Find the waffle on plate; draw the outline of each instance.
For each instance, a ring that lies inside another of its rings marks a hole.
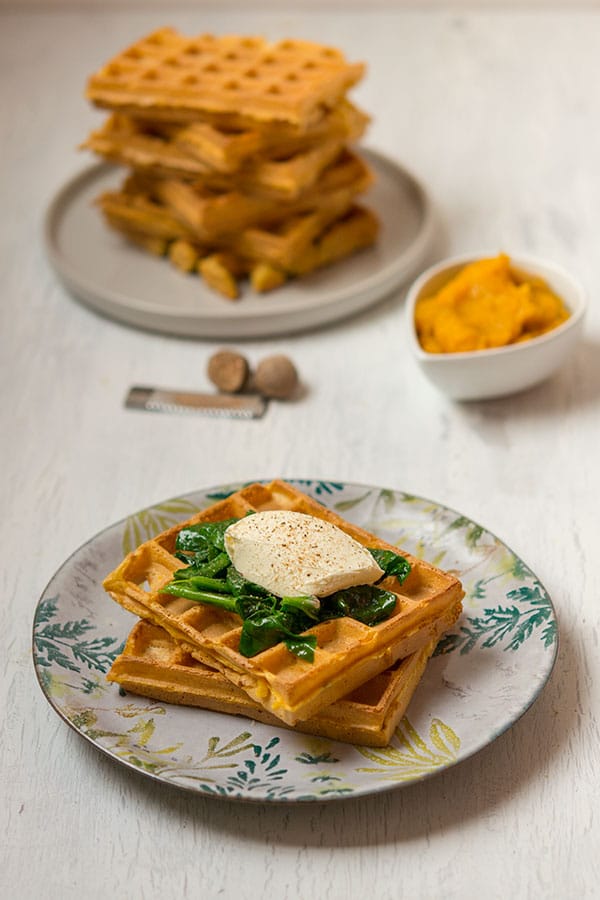
[[[378,236],[378,222],[373,212],[354,208],[354,199],[368,189],[374,180],[370,167],[352,150],[370,120],[345,94],[364,75],[363,63],[349,63],[339,49],[291,39],[270,43],[259,37],[201,35],[189,38],[170,28],[162,28],[134,43],[105,64],[88,81],[87,96],[95,105],[111,111],[102,126],[93,131],[81,146],[130,171],[123,187],[97,198],[107,224],[142,249],[168,258],[180,271],[201,276],[207,285],[228,299],[238,299],[245,277],[257,293],[264,293],[371,246]]]
[[[113,664],[106,678],[130,692],[165,702],[202,708],[223,713],[242,715],[267,724],[289,727],[253,700],[218,671],[198,661],[162,628],[145,621],[139,621],[130,632],[123,651]],[[405,712],[438,640],[437,633],[427,645],[362,685],[345,697],[294,727],[297,731],[366,746],[387,746],[395,729]],[[451,622],[443,617],[439,620],[440,634]]]
[[[460,582],[452,575],[406,553],[350,523],[284,481],[274,481],[267,485],[256,483],[243,488],[137,548],[104,580],[104,587],[118,603],[140,617],[162,627],[198,661],[216,669],[263,708],[290,725],[309,718],[390,667],[393,663],[423,649],[440,634],[440,619],[448,628],[460,613],[463,592]],[[241,618],[235,613],[163,593],[176,571],[185,565],[174,555],[177,534],[186,525],[244,517],[247,513],[274,509],[292,510],[323,519],[339,527],[365,547],[387,549],[401,553],[411,564],[410,574],[400,585],[395,578],[387,578],[380,586],[397,595],[394,610],[388,619],[370,627],[348,616],[321,622],[308,631],[317,638],[313,663],[292,654],[282,642],[249,658],[240,653]]]
[[[348,89],[363,76],[363,64],[349,64],[339,50],[306,41],[286,39],[272,44],[259,37],[201,35],[187,37],[168,27],[154,32],[115,56],[88,80],[87,97],[97,105],[109,109],[178,121],[197,117],[200,112],[223,117],[229,125],[245,125],[249,119],[260,122],[284,121],[305,129],[320,120],[323,108],[333,108]]]

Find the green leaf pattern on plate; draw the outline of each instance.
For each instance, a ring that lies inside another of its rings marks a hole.
[[[325,770],[315,775],[308,772],[304,780],[310,788],[308,792],[303,784],[287,782],[288,770],[279,751],[280,737],[274,736],[264,744],[254,742],[251,731],[245,730],[223,744],[218,736],[209,737],[205,754],[199,759],[178,753],[182,747],[182,742],[168,745],[156,744],[156,715],[166,715],[166,709],[161,706],[137,706],[129,704],[125,712],[116,710],[124,718],[140,717],[127,729],[107,729],[98,726],[98,711],[91,708],[70,709],[68,717],[74,727],[122,761],[167,781],[178,783],[194,782],[197,789],[205,793],[241,798],[257,791],[270,800],[300,799],[305,800],[334,795],[342,796],[353,793],[354,788],[346,779]],[[434,749],[428,746],[405,717],[397,729],[391,745],[377,750],[358,746],[352,749],[373,763],[375,767],[353,766],[356,772],[381,776],[387,781],[404,781],[422,777],[456,760],[460,742],[454,731],[438,719],[433,720],[428,737]],[[304,751],[296,757],[297,761],[314,765],[339,765],[340,759],[327,752],[318,757]],[[224,769],[235,770],[217,779],[208,773]],[[310,743],[310,736],[298,736]]]
[[[122,554],[126,555],[142,543],[160,533],[195,514],[201,507],[184,498],[174,498],[174,499],[139,512],[127,518],[124,527],[122,541]]]
[[[344,489],[344,484],[332,482],[307,480],[297,480],[298,487],[306,493],[311,493],[317,498],[327,495],[334,495]]]
[[[116,638],[104,636],[84,640],[84,636],[95,628],[87,619],[48,624],[57,614],[58,597],[53,597],[41,602],[35,618],[33,635],[34,657],[37,666],[48,668],[54,665],[77,673],[81,672],[82,666],[103,673],[107,672],[115,658],[121,651],[123,643]],[[84,690],[89,693],[95,683],[86,679]]]
[[[427,745],[405,716],[396,731],[398,746],[392,745],[383,749],[358,748],[365,758],[371,761],[376,767],[366,767],[358,770],[371,774],[376,774],[387,780],[399,782],[419,779],[437,770],[457,761],[460,748],[460,740],[456,733],[439,719],[434,717],[429,730],[429,740],[432,747]]]

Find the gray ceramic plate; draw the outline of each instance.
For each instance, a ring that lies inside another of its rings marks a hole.
[[[229,301],[207,289],[199,278],[183,274],[161,259],[142,252],[106,227],[93,200],[103,191],[115,188],[123,178],[122,170],[103,164],[86,169],[63,186],[52,202],[46,215],[45,232],[47,253],[55,271],[73,295],[96,310],[129,325],[181,336],[232,339],[273,336],[325,325],[355,313],[379,301],[416,273],[431,245],[435,229],[431,204],[423,188],[410,174],[393,161],[373,151],[362,150],[378,177],[375,185],[365,198],[365,203],[377,213],[382,225],[379,243],[349,259],[265,295],[255,295],[248,289],[237,303]]]
[[[208,796],[266,802],[320,801],[374,793],[421,781],[465,760],[511,726],[533,703],[551,673],[557,650],[557,630],[553,606],[540,581],[501,540],[467,518],[439,504],[401,492],[363,485],[293,480],[295,485],[362,527],[461,577],[466,593],[463,616],[440,644],[388,748],[373,749],[295,733],[238,717],[166,704],[122,693],[104,677],[136,619],[106,596],[100,583],[126,553],[142,541],[238,489],[240,483],[202,490],[156,505],[106,529],[75,552],[52,579],[39,602],[33,625],[33,660],[42,690],[57,713],[88,741],[116,761],[151,778]]]

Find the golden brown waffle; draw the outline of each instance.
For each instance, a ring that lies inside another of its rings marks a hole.
[[[290,260],[287,271],[292,275],[301,276],[332,264],[374,244],[379,231],[379,223],[375,215],[367,209],[355,204],[346,213],[331,224],[294,258]]]
[[[294,201],[304,191],[313,186],[323,170],[339,156],[344,145],[340,139],[334,138],[290,155],[282,153],[272,159],[257,156],[252,163],[233,175],[224,175],[182,150],[174,143],[152,135],[141,133],[134,128],[135,120],[124,116],[112,116],[101,131],[94,131],[83,145],[109,161],[155,176],[169,176],[195,182],[196,186],[208,190],[245,190],[255,196]],[[120,123],[126,119],[125,127]]]
[[[208,122],[198,122],[176,130],[168,135],[171,142],[205,164],[222,173],[233,174],[257,157],[268,159],[274,155],[280,159],[284,156],[289,157],[299,154],[323,142],[334,140],[349,143],[356,141],[364,132],[369,121],[368,116],[344,99],[336,108],[325,111],[320,121],[302,132],[287,123],[273,123],[260,127],[240,129],[220,129]]]
[[[290,727],[264,709],[215,669],[202,664],[170,637],[164,629],[140,620],[130,632],[123,651],[113,664],[106,678],[133,693],[174,704],[192,706],[235,715],[242,715],[270,725]],[[421,650],[398,662],[351,693],[311,718],[294,726],[295,730],[346,742],[379,747],[388,745],[394,731],[405,712],[438,641],[436,636]],[[440,631],[451,624],[442,617],[439,621]]]
[[[170,28],[163,28],[140,40],[112,59],[88,80],[87,97],[97,105],[105,108],[136,113],[147,118],[164,117],[177,121],[200,117],[206,113],[228,116],[243,125],[249,120],[290,122],[300,127],[307,127],[320,119],[322,108],[333,108],[349,88],[363,76],[364,65],[347,63],[340,50],[305,41],[285,40],[270,44],[260,37],[250,37],[201,35],[187,38]]]
[[[127,234],[131,232],[146,237],[158,237],[168,241],[176,240],[180,238],[191,238],[197,242],[197,239],[183,223],[163,206],[153,201],[145,195],[124,191],[106,192],[99,196],[96,201],[107,221],[112,227]]]
[[[348,209],[356,196],[366,191],[372,183],[373,177],[369,167],[356,154],[345,153],[324,172],[315,186],[305,191],[294,202],[288,203],[246,194],[234,189],[218,191],[210,190],[179,180],[150,178],[138,175],[128,180],[127,192],[140,194],[163,205],[196,235],[198,239],[206,243],[219,242],[231,234],[238,234],[252,226],[267,226],[308,212],[329,211],[339,214]]]
[[[357,156],[345,153],[338,161],[328,168],[312,190],[307,191],[295,202],[285,203],[241,193],[235,190],[215,192],[198,189],[182,181],[168,180],[148,182],[141,179],[140,188],[162,203],[202,241],[226,239],[228,235],[240,235],[249,228],[275,225],[279,222],[290,222],[299,216],[309,213],[319,213],[319,221],[325,223],[346,211],[356,196],[365,192],[372,183],[372,175],[367,165]]]
[[[82,149],[88,149],[107,160],[116,164],[129,166],[137,170],[150,172],[155,175],[191,179],[210,175],[214,170],[200,159],[168,138],[165,130],[158,130],[146,123],[138,123],[134,118],[119,114],[113,114],[105,121],[100,129],[92,131],[82,145]]]
[[[185,126],[151,122],[120,114],[110,115],[101,128],[92,132],[82,146],[112,162],[161,176],[171,176],[188,180],[203,179],[206,187],[221,188],[244,185],[259,193],[287,197],[297,196],[300,190],[313,183],[325,165],[335,157],[342,146],[359,138],[367,124],[367,117],[347,103],[343,103],[308,133],[294,136],[292,128],[283,126],[239,131],[219,129],[207,122],[200,122]]]
[[[345,143],[340,138],[333,138],[292,154],[281,153],[272,158],[256,156],[251,163],[232,175],[226,175],[213,169],[179,149],[177,145],[158,137],[137,132],[132,126],[134,120],[124,117],[112,116],[101,131],[93,132],[83,146],[110,161],[156,177],[173,177],[183,181],[193,181],[196,187],[205,191],[242,191],[257,198],[291,202],[298,199],[303,192],[313,187],[326,167],[339,158]]]
[[[253,288],[259,292],[266,292],[283,284],[289,275],[303,275],[331,264],[373,244],[377,237],[379,225],[375,216],[368,210],[358,206],[332,208],[328,213],[309,213],[295,216],[284,223],[267,227],[247,229],[237,236],[224,236],[221,241],[201,243],[197,234],[183,224],[161,205],[143,196],[125,191],[104,193],[97,201],[108,224],[136,244],[154,253],[167,254],[176,267],[187,272],[198,272],[210,287],[229,299],[239,298],[237,279],[249,272]]]
[[[142,222],[144,216],[138,208],[132,220],[130,208],[126,205],[114,212],[115,201],[109,197],[100,198],[100,203],[104,208],[107,223],[135,245],[154,255],[167,256],[174,267],[185,273],[198,273],[210,288],[231,301],[240,298],[240,280],[248,274],[253,291],[267,293],[283,285],[290,277],[306,275],[318,269],[323,268],[370,246],[376,241],[379,225],[377,219],[369,210],[355,206],[327,228],[307,245],[301,243],[298,252],[288,259],[287,269],[265,260],[246,259],[228,250],[212,250],[196,242],[195,237],[182,238],[178,236],[179,228],[174,229],[169,221],[153,222],[146,234]]]
[[[236,254],[245,259],[264,261],[285,271],[292,271],[307,254],[312,244],[327,227],[348,210],[348,204],[333,204],[320,210],[294,216],[281,223],[268,227],[252,227],[228,239],[228,244]]]
[[[412,566],[410,574],[401,586],[394,578],[387,578],[382,584],[398,596],[396,610],[387,620],[371,627],[350,618],[340,618],[320,623],[310,630],[317,638],[314,662],[310,663],[291,654],[282,643],[249,658],[242,656],[238,649],[242,622],[236,614],[161,593],[182,563],[174,556],[175,540],[184,522],[147,541],[129,555],[104,581],[104,587],[115,600],[136,615],[163,627],[199,661],[217,669],[264,708],[290,725],[307,719],[402,659],[425,647],[437,633],[439,618],[458,614],[463,593],[460,582],[453,576],[405,553]],[[332,522],[365,546],[398,549],[352,524],[285,482],[275,481],[268,485],[254,484],[242,489],[191,518],[187,524],[244,516],[249,511],[272,509],[293,509]]]
[[[366,165],[347,149],[365,130],[369,118],[349,102],[345,93],[363,75],[363,64],[349,64],[338,49],[292,39],[271,43],[256,37],[202,35],[190,38],[164,27],[122,51],[89,79],[86,95],[97,105],[112,111],[104,125],[91,134],[84,145],[106,159],[132,170],[124,189],[106,193],[98,200],[108,224],[143,248],[166,256],[183,272],[198,272],[208,285],[230,299],[239,297],[239,278],[249,276],[254,290],[266,293],[293,276],[305,274],[373,243],[378,232],[374,217],[352,207],[357,194],[364,192],[374,178]]]
[[[207,285],[225,297],[232,300],[238,299],[239,293],[238,277],[245,273],[245,265],[231,253],[225,252],[209,254],[198,261],[197,270]]]

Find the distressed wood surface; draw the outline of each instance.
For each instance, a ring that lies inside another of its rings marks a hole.
[[[2,572],[0,695],[4,712],[0,756],[0,894],[18,898],[324,898],[536,898],[597,897],[600,874],[596,821],[599,798],[599,606],[598,549],[600,338],[598,243],[600,232],[600,95],[597,88],[600,16],[592,11],[493,11],[457,10],[340,12],[285,8],[259,13],[249,6],[221,11],[214,5],[201,10],[6,12],[0,14],[0,157],[2,262],[0,320]],[[139,508],[198,487],[269,475],[355,481],[406,490],[454,507],[497,534],[533,568],[554,598],[562,640],[554,675],[534,706],[513,728],[472,759],[423,784],[367,798],[307,806],[261,807],[191,797],[121,769],[82,741],[49,708],[36,683],[29,650],[33,610],[47,580],[76,547],[107,525]],[[356,100],[374,115],[368,142],[416,172],[434,196],[444,224],[434,256],[483,249],[531,252],[562,264],[579,276],[592,299],[584,338],[574,358],[549,382],[520,396],[484,403],[452,404],[426,383],[406,353],[402,292],[348,321],[308,335],[243,344],[252,362],[277,351],[294,357],[307,391],[297,404],[273,404],[263,421],[245,422],[136,414],[122,409],[124,391],[135,382],[208,388],[204,367],[216,344],[143,333],[99,317],[73,300],[57,282],[44,256],[41,232],[43,211],[61,183],[89,161],[74,149],[99,118],[81,98],[85,76],[124,43],[167,21],[191,32],[208,30],[306,37],[342,46],[352,58],[369,61],[369,76],[356,92]]]

